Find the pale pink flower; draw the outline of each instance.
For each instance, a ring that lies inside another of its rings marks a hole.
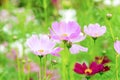
[[[32,52],[33,50],[34,54],[42,56],[40,55],[42,55],[53,54],[51,55],[59,56],[58,52],[62,50],[61,49],[60,47],[56,47],[55,49],[56,42],[55,42],[46,35],[40,35],[40,37],[36,35],[31,35],[33,36],[28,39],[27,40],[27,44],[28,46],[31,50]]]
[[[114,48],[117,53],[120,54],[120,41],[118,40],[117,39],[114,43]]]
[[[69,23],[63,22],[53,22],[52,27],[50,30],[51,37],[54,39],[59,40],[63,40],[72,41],[70,40],[78,38],[81,31],[80,32],[80,28],[79,24],[78,24],[75,22],[67,22]]]
[[[59,41],[67,41],[69,43],[73,43],[69,45],[71,46],[70,49],[71,53],[79,53],[77,52],[82,51],[87,52],[88,49],[76,44],[72,44],[78,42],[79,42],[85,39],[86,35],[85,37],[81,31],[79,24],[76,22],[72,21],[67,23],[65,22],[61,22],[57,23],[59,22],[55,22],[52,24],[52,28],[50,30],[50,34],[51,38],[52,38]]]
[[[104,26],[100,27],[100,25],[96,23],[97,24],[89,24],[87,28],[87,26],[84,27],[84,32],[88,35],[94,38],[96,38],[102,36],[106,31],[106,27]]]
[[[30,71],[30,72],[39,72],[40,70],[39,65],[35,64],[37,63],[31,62],[30,63],[26,63],[24,66],[24,71],[26,74]],[[30,68],[30,70],[28,69]]]

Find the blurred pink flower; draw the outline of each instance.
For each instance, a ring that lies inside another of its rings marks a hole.
[[[59,75],[58,70],[47,70],[46,74],[47,76],[48,78],[49,76],[49,80],[60,80],[60,73]]]
[[[84,36],[80,29],[80,27],[78,23],[73,21],[71,21],[67,23],[66,22],[62,22],[58,23],[59,22],[55,22],[52,24],[52,28],[50,30],[50,34],[51,38],[52,38],[59,41],[59,40],[64,41],[68,41],[66,42],[70,43],[70,49],[71,53],[79,53],[77,52],[82,51],[86,52],[88,49],[76,44],[74,44],[72,43],[79,42],[85,39],[86,36]]]
[[[13,48],[12,48],[10,52],[11,53],[8,53],[6,54],[7,58],[11,59],[12,60],[16,60],[17,58],[17,50]]]
[[[100,25],[96,23],[97,24],[89,24],[87,28],[87,26],[84,27],[84,32],[88,35],[94,38],[96,38],[102,36],[106,31],[106,27],[104,26],[100,27]]]
[[[29,62],[31,63],[26,63],[24,66],[24,72],[27,74],[29,71],[29,66],[27,65],[30,65],[30,72],[39,72],[40,70],[39,66],[35,63],[33,62]]]
[[[56,42],[51,39],[46,35],[40,35],[40,37],[36,35],[31,35],[33,36],[28,39],[27,40],[27,44],[30,49],[34,52],[34,54],[42,56],[40,55],[44,55],[51,54],[55,56],[59,56],[58,52],[62,50],[60,47],[58,47],[54,48],[56,44]]]
[[[70,40],[78,38],[80,33],[81,33],[79,24],[78,24],[75,22],[67,22],[69,23],[63,22],[58,22],[60,23],[56,22],[53,22],[52,27],[50,30],[51,37],[54,39],[59,40],[63,40],[72,41]]]
[[[116,52],[120,54],[120,41],[116,40],[114,43],[114,48]]]
[[[87,52],[88,50],[88,49],[79,45],[73,43],[79,42],[85,39],[86,36],[84,36],[80,29],[80,27],[78,23],[73,21],[67,23],[66,22],[62,22],[58,23],[59,22],[55,22],[52,24],[52,28],[50,30],[50,34],[51,38],[56,39],[54,40],[59,40],[66,41],[71,44],[67,44],[70,45],[70,52],[74,54],[79,53],[77,52],[82,51]]]

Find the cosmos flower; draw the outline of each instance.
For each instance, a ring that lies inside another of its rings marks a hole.
[[[114,43],[114,48],[117,53],[120,54],[120,41],[118,40],[117,39]]]
[[[75,22],[67,22],[69,23],[63,22],[53,22],[52,27],[50,30],[51,37],[54,39],[59,40],[64,40],[71,41],[69,40],[74,39],[78,37],[80,33],[80,26]]]
[[[49,79],[50,80],[61,80],[61,77],[58,70],[48,70],[47,69],[46,74]]]
[[[28,63],[25,63],[24,67],[24,71],[26,74],[29,73],[29,67],[30,67],[30,72],[39,72],[40,71],[39,67],[36,63],[32,62]],[[31,65],[29,66],[27,65]]]
[[[106,56],[97,56],[96,55],[95,60],[98,64],[105,64],[110,62],[111,60]]]
[[[103,64],[103,70],[100,72],[105,72],[110,70],[110,67],[107,65],[106,64],[112,61],[106,56],[98,56],[96,57],[95,58],[95,62],[97,62],[99,64]]]
[[[103,65],[102,64],[98,64],[95,62],[93,62],[89,65],[91,66],[87,66],[85,63],[81,64],[80,63],[76,63],[74,67],[74,72],[78,73],[79,74],[83,74],[87,76],[93,75],[100,72],[103,68]]]
[[[94,38],[96,38],[102,36],[106,31],[106,27],[104,26],[100,27],[100,25],[96,23],[97,24],[89,24],[87,28],[87,26],[84,27],[84,32],[88,35]]]
[[[27,44],[28,46],[34,54],[42,56],[49,54],[51,54],[55,56],[59,56],[58,52],[61,51],[61,48],[57,47],[55,48],[56,43],[46,35],[40,35],[40,37],[36,35],[31,35],[33,36],[28,39],[27,40]]]
[[[88,49],[79,45],[75,44],[72,44],[78,42],[79,42],[85,39],[86,35],[85,37],[81,31],[80,26],[76,23],[78,22],[72,22],[74,21],[70,22],[67,22],[69,23],[63,22],[59,22],[61,23],[55,22],[52,24],[52,28],[50,30],[50,34],[51,38],[56,39],[54,40],[65,41],[69,44],[70,42],[70,48],[69,46],[71,53],[79,53],[77,52],[82,51],[87,52],[88,50]]]

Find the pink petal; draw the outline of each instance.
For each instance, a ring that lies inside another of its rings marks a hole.
[[[116,52],[120,54],[120,41],[117,40],[114,44],[114,48]]]
[[[75,44],[74,43],[70,49],[70,51],[72,54],[76,54],[80,52],[79,51],[87,52],[88,50],[89,49],[82,46]]]
[[[62,48],[58,47],[54,48],[50,53],[54,56],[60,56],[58,53],[62,50],[64,50]]]

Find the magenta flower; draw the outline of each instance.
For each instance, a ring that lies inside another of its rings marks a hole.
[[[96,56],[95,58],[95,62],[99,64],[103,64],[103,70],[100,72],[105,72],[110,70],[110,67],[107,65],[106,64],[112,61],[106,56]]]
[[[59,22],[55,22],[52,24],[52,28],[50,30],[50,34],[51,38],[52,38],[59,41],[66,41],[71,44],[69,45],[71,46],[70,49],[71,53],[79,53],[77,52],[82,51],[87,52],[88,50],[89,49],[76,44],[72,44],[78,42],[79,42],[85,39],[86,36],[83,35],[80,29],[80,27],[76,22],[72,21],[67,23],[66,22],[62,22],[58,23]]]
[[[43,55],[51,54],[57,56],[59,56],[58,52],[62,50],[60,49],[62,48],[58,47],[55,48],[56,43],[46,35],[40,35],[40,37],[36,35],[31,35],[33,36],[28,39],[27,40],[27,44],[29,48],[30,48],[33,53],[34,51],[34,54],[42,56],[41,55],[45,56]]]
[[[114,44],[114,48],[116,52],[120,54],[120,41],[116,40]]]
[[[112,61],[106,56],[96,56],[95,58],[95,62],[97,62],[99,64],[106,64]]]
[[[106,31],[106,27],[104,26],[100,27],[100,25],[96,23],[97,24],[89,24],[87,28],[87,26],[84,27],[84,32],[88,35],[94,38],[96,38],[102,36]]]
[[[89,67],[84,63],[82,64],[76,63],[74,67],[74,72],[78,73],[79,74],[83,74],[88,76],[93,75],[97,73],[98,73],[103,70],[103,65],[101,64],[97,64],[96,62],[92,62]]]

